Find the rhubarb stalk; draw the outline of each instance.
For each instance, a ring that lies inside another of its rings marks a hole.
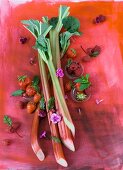
[[[39,58],[39,63],[40,71],[42,86],[44,95],[46,102],[46,106],[48,106],[48,102],[51,96],[50,95],[50,90],[48,82],[48,79],[45,67],[45,64],[43,60]],[[57,163],[65,167],[67,167],[67,163],[65,159],[64,154],[63,152],[61,143],[58,143],[53,140],[52,141],[53,147],[55,158]],[[52,111],[49,111],[47,107],[48,117],[48,119],[50,127],[51,132],[51,136],[55,136],[55,137],[59,138],[58,127],[55,123],[54,125],[50,120],[50,116],[51,118]]]
[[[35,112],[34,115],[32,126],[31,137],[31,145],[34,152],[40,161],[43,161],[45,157],[45,156],[39,144],[38,139],[38,135],[39,121],[39,116],[38,115],[39,111],[39,107],[38,107]]]

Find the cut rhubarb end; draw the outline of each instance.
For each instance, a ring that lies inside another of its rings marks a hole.
[[[64,121],[68,128],[70,129],[73,136],[74,138],[75,136],[75,127],[72,122],[68,121],[69,120],[65,117],[64,116]]]
[[[73,141],[72,141],[68,139],[65,140],[61,142],[69,149],[74,152],[75,151],[75,147]]]
[[[43,152],[41,151],[43,150],[39,150],[36,154],[39,160],[42,161],[45,159],[45,156]]]
[[[68,165],[67,161],[65,159],[61,158],[57,160],[57,163],[64,167],[67,167]]]

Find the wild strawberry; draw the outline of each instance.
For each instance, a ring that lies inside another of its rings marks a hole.
[[[41,98],[41,94],[37,93],[35,94],[33,99],[34,103],[38,103],[39,102]]]
[[[34,86],[30,85],[28,85],[26,89],[26,94],[30,97],[35,95],[36,93],[36,88],[35,90]]]
[[[34,112],[36,108],[36,104],[33,102],[29,102],[27,105],[27,113],[31,113],[30,114]]]
[[[31,84],[31,79],[25,75],[21,76],[19,76],[18,79],[18,83],[21,89],[24,90],[25,90],[27,85]]]

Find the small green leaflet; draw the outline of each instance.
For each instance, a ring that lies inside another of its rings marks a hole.
[[[16,90],[18,91],[14,91],[11,95],[12,96],[21,96],[24,92],[24,90]]]
[[[95,57],[99,55],[101,53],[98,51],[96,51],[91,54],[90,55],[91,57]]]
[[[41,110],[45,110],[46,109],[45,100],[43,96],[40,101],[40,108]]]
[[[72,61],[73,60],[69,58],[67,61],[67,67],[69,67],[71,65]]]
[[[38,85],[40,81],[39,76],[34,76],[32,85]]]
[[[12,126],[12,120],[9,116],[5,115],[3,119],[4,123],[8,125],[8,126]]]
[[[51,97],[48,102],[48,110],[50,110],[54,108],[55,102],[55,98],[53,97]]]
[[[62,143],[61,142],[60,138],[59,138],[55,136],[51,136],[51,138],[54,142],[58,143]]]
[[[24,82],[27,77],[27,75],[22,75],[24,76],[18,76],[18,80]]]

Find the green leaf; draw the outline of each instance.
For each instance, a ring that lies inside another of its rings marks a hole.
[[[81,92],[82,91],[88,88],[91,84],[92,83],[88,83],[84,84],[81,84],[80,87]]]
[[[71,32],[67,31],[60,34],[60,46],[62,50],[61,54],[62,52],[62,57],[64,55],[68,48],[70,44],[70,38],[74,35],[80,36],[79,35],[81,34],[79,32],[69,33]],[[74,52],[75,52],[75,51],[74,50]]]
[[[12,126],[12,120],[9,116],[5,115],[3,119],[4,123],[8,125],[8,126]]]
[[[40,35],[44,36],[45,37],[51,29],[53,27],[51,26],[47,23],[40,23]]]
[[[43,96],[40,101],[40,108],[41,110],[45,110],[46,109],[45,100]]]
[[[14,91],[11,95],[12,96],[21,96],[24,92],[24,90],[16,90],[18,91]]]
[[[51,97],[48,102],[48,110],[50,110],[54,108],[55,106],[55,98],[53,97]]]
[[[40,81],[39,76],[34,76],[33,80],[32,85],[34,85],[34,86],[39,84]]]
[[[82,79],[81,78],[79,78],[73,81],[76,83],[82,83]]]
[[[52,29],[55,29],[58,22],[58,17],[53,17],[49,20],[49,24],[52,25]]]
[[[51,136],[51,138],[54,142],[58,143],[62,143],[61,142],[60,138],[59,138],[55,136]]]
[[[78,32],[78,30],[80,27],[80,23],[78,19],[72,16],[67,16],[69,17],[64,18],[62,22],[64,27],[67,31],[72,32],[70,33]]]

